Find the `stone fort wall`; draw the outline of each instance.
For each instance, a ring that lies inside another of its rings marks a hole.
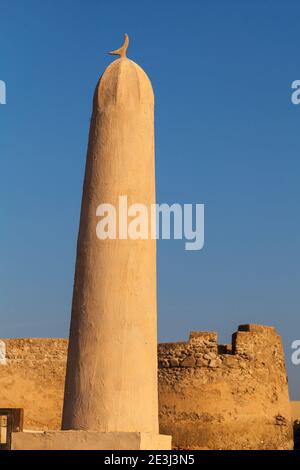
[[[67,348],[67,339],[30,339],[5,339],[0,341],[0,408],[24,408],[24,429],[37,430],[60,429],[66,364]]]
[[[174,448],[196,449],[200,448],[219,449],[289,449],[293,447],[290,405],[283,353],[281,341],[274,328],[257,325],[243,325],[233,336],[232,344],[218,346],[216,333],[195,332],[190,334],[189,342],[171,343],[163,343],[158,346],[159,360],[159,407],[160,433],[172,434]],[[34,430],[60,429],[67,350],[67,339],[29,339],[4,339],[0,341],[0,408],[17,407],[24,408],[24,428]]]
[[[283,351],[281,341],[274,328],[257,325],[241,325],[232,338],[232,344],[218,345],[216,333],[192,332],[188,342],[159,344],[159,416],[161,433],[172,433],[174,447],[185,449],[293,449],[293,439],[289,398]]]

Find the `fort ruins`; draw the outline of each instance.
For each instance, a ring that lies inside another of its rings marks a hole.
[[[212,332],[192,332],[187,342],[163,343],[158,345],[159,426],[162,434],[172,435],[173,448],[182,449],[293,449],[292,420],[283,352],[280,338],[274,328],[260,325],[242,325],[232,337],[232,344],[218,345],[217,334]],[[30,339],[1,339],[2,362],[0,360],[0,408],[24,408],[24,428],[28,430],[60,430],[68,343],[66,339]]]

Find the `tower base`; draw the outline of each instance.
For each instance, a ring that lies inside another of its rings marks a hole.
[[[106,432],[68,430],[70,431],[23,432],[16,432],[12,433],[11,450],[171,450],[171,436],[150,433],[130,432]]]

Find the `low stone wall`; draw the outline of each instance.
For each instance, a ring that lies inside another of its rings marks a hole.
[[[66,363],[67,339],[28,339],[5,339],[0,341],[0,408],[24,408],[24,428],[35,430],[60,429]]]
[[[233,336],[232,345],[217,345],[217,333],[191,333],[188,342],[159,344],[159,410],[160,432],[172,435],[175,448],[189,449],[293,449],[293,438],[290,407],[283,352],[280,338],[274,328],[257,325],[242,325]]]

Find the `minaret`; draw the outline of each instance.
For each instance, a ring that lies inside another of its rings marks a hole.
[[[98,240],[96,232],[97,219],[96,212],[99,204],[108,203],[118,208],[119,196],[127,196],[129,205],[133,203],[143,203],[148,207],[155,202],[154,133],[154,99],[151,84],[145,72],[136,64],[126,57],[127,35],[124,46],[115,52],[122,56],[110,64],[100,79],[95,90],[83,192],[76,265],[62,427],[64,429],[87,429],[105,432],[128,431],[158,432],[156,301],[156,240],[132,240],[128,239]]]
[[[157,370],[156,258],[156,242],[152,239],[144,240],[117,239],[98,240],[96,233],[97,218],[96,211],[99,204],[108,203],[118,207],[120,196],[128,196],[128,205],[140,202],[149,208],[155,201],[154,128],[154,97],[150,81],[141,67],[126,57],[128,38],[126,34],[124,45],[110,54],[119,54],[120,58],[110,64],[100,79],[95,90],[82,201],[72,311],[62,427],[64,429],[85,429],[106,432],[129,432],[134,431],[158,433]]]
[[[109,65],[101,77],[95,90],[84,181],[77,251],[62,425],[62,431],[41,433],[15,433],[13,437],[13,448],[18,449],[153,449],[170,449],[171,437],[158,435],[157,342],[156,272],[156,241],[149,235],[148,239],[127,239],[123,236],[113,239],[98,239],[96,231],[98,222],[97,209],[100,204],[110,204],[118,208],[120,196],[127,196],[128,206],[135,203],[144,204],[149,209],[155,202],[154,128],[154,97],[150,81],[141,67],[126,57],[128,38],[125,34],[124,46],[112,53],[121,56]]]

